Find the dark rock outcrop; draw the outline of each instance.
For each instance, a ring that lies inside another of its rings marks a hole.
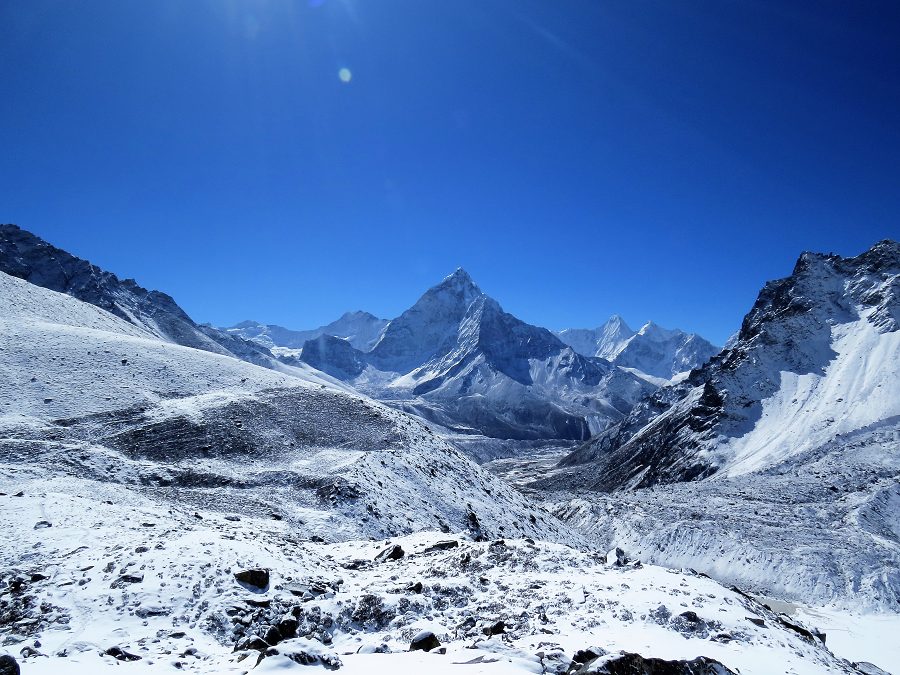
[[[248,569],[234,573],[234,577],[238,581],[260,589],[264,589],[268,587],[270,578],[269,571],[265,569]]]
[[[315,368],[342,380],[351,379],[361,374],[366,366],[364,353],[353,348],[347,340],[328,335],[321,335],[304,343],[300,359]]]
[[[375,558],[375,562],[385,562],[389,560],[398,560],[405,555],[403,548],[397,543],[386,548],[377,554]]]
[[[415,636],[411,642],[409,651],[414,651],[421,650],[427,652],[440,647],[441,644],[436,635],[431,631],[422,631]]]
[[[20,668],[14,657],[7,655],[0,655],[0,675],[20,675]]]

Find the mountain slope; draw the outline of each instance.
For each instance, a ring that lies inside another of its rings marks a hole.
[[[569,466],[591,462],[591,487],[606,489],[692,479],[723,470],[732,476],[760,470],[855,430],[900,414],[900,243],[884,240],[856,258],[803,253],[790,277],[766,284],[732,346],[676,387],[665,387],[634,409],[623,422],[606,431],[564,461]]]
[[[223,355],[233,356],[269,368],[277,368],[277,362],[269,351],[253,343],[223,334],[214,328],[197,326],[168,294],[142,288],[132,279],[119,280],[117,276],[53,246],[36,236],[11,224],[1,224],[0,229],[0,271],[50,290],[60,292],[96,306],[122,319],[167,342]]]
[[[678,329],[667,330],[650,321],[637,332],[630,329],[621,317],[614,316],[598,329],[569,329],[554,333],[564,342],[583,355],[601,357],[621,367],[634,369],[652,377],[670,380],[677,375],[700,367],[721,350],[696,334],[688,334]]]
[[[177,504],[227,513],[273,514],[292,522],[295,532],[335,540],[452,528],[480,536],[529,535],[576,543],[578,538],[504,482],[486,473],[412,417],[369,400],[317,370],[285,367],[284,373],[262,368],[231,357],[173,344],[94,306],[0,272],[0,474],[67,478],[127,487]]]
[[[247,340],[251,340],[271,350],[281,348],[293,350],[302,348],[306,340],[313,340],[322,335],[332,336],[345,339],[352,347],[364,352],[370,351],[380,339],[389,322],[362,311],[345,312],[338,320],[315,329],[298,331],[290,330],[277,325],[262,325],[255,321],[245,321],[228,328],[219,329],[229,334],[237,335]]]
[[[584,439],[622,417],[655,387],[601,359],[585,358],[563,343],[548,330],[529,325],[504,312],[498,303],[483,293],[461,268],[425,293],[414,306],[389,323],[377,345],[367,354],[332,341],[307,342],[299,358],[382,400],[388,400],[456,432],[511,439]]]

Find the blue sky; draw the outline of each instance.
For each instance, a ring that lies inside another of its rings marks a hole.
[[[0,216],[118,275],[172,294],[194,319],[225,326],[247,318],[298,328],[314,327],[356,308],[390,319],[460,265],[513,315],[547,328],[594,327],[616,312],[635,327],[647,320],[700,333],[720,345],[739,325],[766,280],[788,275],[801,250],[856,255],[882,238],[900,238],[900,9],[896,2],[725,0],[670,2],[642,0],[208,0],[86,1],[4,0],[0,10]]]

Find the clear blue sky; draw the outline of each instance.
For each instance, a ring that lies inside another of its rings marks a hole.
[[[646,320],[697,332],[720,344],[736,329],[765,280],[788,275],[802,249],[856,255],[884,237],[900,238],[900,3],[863,1],[718,0],[678,2],[638,0],[4,0],[0,5],[0,221],[13,222],[106,269],[173,295],[195,320],[226,326],[247,318],[298,328],[317,327],[354,308],[391,318],[413,303],[426,288],[461,266],[508,311],[531,323],[553,328],[594,327],[618,312],[634,327]]]

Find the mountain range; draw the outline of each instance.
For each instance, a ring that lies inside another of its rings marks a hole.
[[[885,673],[872,664],[836,657],[811,621],[886,631],[867,648],[890,647],[900,606],[900,243],[886,240],[854,258],[804,252],[790,276],[766,283],[737,334],[721,351],[701,338],[648,323],[635,333],[617,316],[598,329],[555,333],[510,316],[461,269],[426,291],[412,307],[390,322],[358,311],[313,331],[291,331],[250,321],[224,330],[195,323],[170,297],[105,272],[10,224],[0,227],[0,483],[6,545],[0,551],[0,629],[36,673],[65,664],[91,673],[113,661],[142,660],[215,673],[259,663],[260,672],[318,664],[368,673],[367,654],[405,649],[425,633],[454,650],[474,663],[539,673],[712,672]],[[515,449],[501,462],[474,463],[471,440]],[[446,662],[434,653],[418,670]],[[174,644],[183,638],[207,652]]]
[[[527,324],[504,312],[497,302],[482,292],[465,271],[460,269],[427,291],[411,308],[387,324],[379,341],[368,353],[353,348],[347,341],[324,335],[305,344],[299,359],[373,397],[389,401],[457,433],[512,439],[584,439],[623,417],[635,403],[656,387],[604,360],[582,356],[545,329]]]
[[[243,321],[233,326],[219,330],[257,343],[279,354],[289,354],[294,350],[301,349],[307,340],[312,340],[322,335],[334,336],[347,340],[351,346],[358,350],[366,352],[371,350],[380,339],[388,322],[364,311],[347,312],[334,322],[315,329],[296,331],[276,325],[264,325],[252,320]]]
[[[555,333],[561,340],[583,355],[603,358],[620,367],[629,369],[636,374],[650,376],[659,380],[670,380],[702,366],[721,350],[695,333],[688,334],[678,329],[667,330],[650,321],[643,325],[639,331],[632,331],[620,316],[615,315],[597,329],[568,329]]]
[[[695,334],[686,334],[679,330],[668,331],[650,322],[635,333],[617,316],[595,331],[573,329],[556,333],[526,324],[504,312],[498,303],[484,293],[464,270],[460,269],[427,291],[413,307],[389,322],[365,312],[350,312],[331,324],[309,331],[289,331],[277,326],[248,321],[220,330],[258,343],[285,357],[294,357],[378,399],[388,401],[458,434],[522,440],[583,440],[621,418],[639,400],[676,375],[701,365],[719,350]]]

